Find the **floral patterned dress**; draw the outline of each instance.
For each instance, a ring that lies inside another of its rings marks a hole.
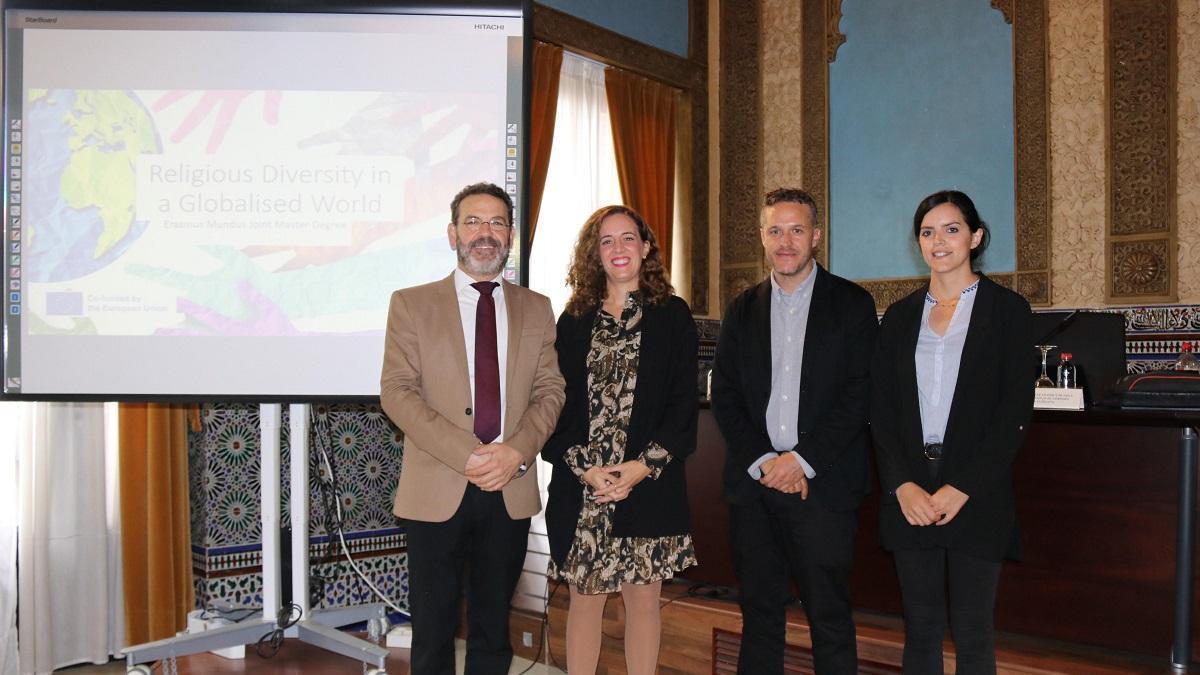
[[[626,435],[634,402],[641,337],[641,332],[635,330],[642,317],[642,308],[636,294],[628,296],[619,320],[602,309],[598,311],[587,358],[589,406],[589,440],[587,445],[575,445],[566,451],[564,459],[579,480],[590,466],[619,464],[625,460]],[[583,501],[573,543],[561,567],[551,560],[548,573],[551,578],[567,581],[584,594],[619,592],[623,583],[648,584],[670,578],[677,572],[697,564],[690,534],[655,537],[617,537],[612,534],[613,503],[598,504],[590,498],[590,487],[583,483],[589,494]],[[667,450],[652,441],[637,458],[652,470],[645,480],[656,480],[672,458]]]

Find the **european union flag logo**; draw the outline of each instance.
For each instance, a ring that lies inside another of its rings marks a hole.
[[[83,314],[83,292],[69,291],[46,293],[46,314],[56,316],[75,316]]]

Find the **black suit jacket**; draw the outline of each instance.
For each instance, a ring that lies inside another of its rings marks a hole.
[[[894,303],[885,313],[872,367],[872,428],[882,489],[881,534],[883,545],[891,550],[942,545],[992,560],[1019,555],[1019,542],[1010,469],[1031,418],[1036,358],[1032,342],[1032,313],[1024,298],[982,276],[971,315],[943,443],[943,465],[938,485],[931,480],[925,459],[914,357],[927,290],[927,286]],[[946,482],[970,496],[962,510],[949,525],[916,527],[906,523],[893,490],[911,480],[931,493]]]
[[[644,306],[640,329],[642,333],[633,408],[629,424],[624,455],[626,460],[636,459],[652,440],[670,452],[671,459],[657,479],[647,477],[631,491],[627,498],[616,503],[613,514],[613,535],[621,537],[655,537],[689,533],[690,525],[683,460],[695,450],[698,407],[698,340],[695,324],[686,302],[674,295],[659,306]],[[558,321],[556,346],[560,366],[566,383],[566,400],[555,431],[542,450],[542,457],[553,465],[546,515],[552,557],[561,564],[573,543],[585,487],[563,459],[568,448],[589,442],[589,404],[587,358],[597,311],[593,310],[578,318],[564,312]]]
[[[817,266],[806,331],[799,393],[798,443],[795,449],[813,468],[816,476],[810,481],[810,496],[831,510],[845,511],[857,508],[867,490],[869,434],[867,426],[870,357],[878,327],[873,300],[864,289]],[[735,298],[725,312],[712,373],[712,410],[728,447],[723,479],[726,498],[737,504],[754,498],[754,482],[747,470],[762,455],[774,451],[768,435],[765,418],[771,390],[771,283],[769,278]]]

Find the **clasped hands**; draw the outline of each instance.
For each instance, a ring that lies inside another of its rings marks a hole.
[[[466,464],[464,474],[469,481],[484,491],[496,491],[501,489],[516,477],[523,459],[518,451],[502,443],[493,443],[478,446],[473,452]]]
[[[794,455],[790,453],[783,453],[777,457],[764,461],[759,467],[762,473],[759,482],[765,487],[789,494],[799,493],[802,500],[806,500],[809,492],[808,480],[803,468]]]
[[[635,460],[607,466],[593,466],[588,468],[583,475],[583,480],[591,489],[591,496],[594,501],[599,504],[621,501],[628,497],[633,488],[650,474],[651,470],[646,464],[640,461]]]
[[[970,497],[951,485],[945,484],[931,495],[918,485],[910,481],[899,486],[895,492],[903,514],[909,524],[914,526],[945,525],[953,520]]]

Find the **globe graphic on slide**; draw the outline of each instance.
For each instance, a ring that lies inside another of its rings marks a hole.
[[[23,169],[24,197],[22,224],[26,233],[25,266],[26,279],[35,282],[63,282],[89,275],[119,258],[146,229],[146,222],[136,220],[136,162],[138,155],[161,152],[161,143],[151,115],[135,94],[125,91],[30,90],[23,115],[26,137],[38,140],[26,144]]]

